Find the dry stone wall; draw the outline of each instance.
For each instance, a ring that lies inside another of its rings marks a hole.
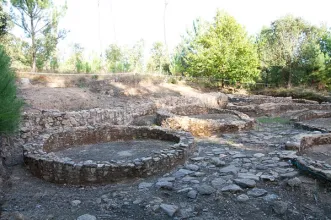
[[[167,128],[186,131],[191,132],[195,136],[200,136],[204,137],[209,136],[216,134],[222,133],[233,132],[252,128],[254,126],[255,120],[251,118],[247,115],[237,111],[228,110],[224,109],[216,109],[203,107],[199,106],[190,105],[188,106],[183,106],[170,109],[162,109],[157,111],[156,123],[161,126]],[[224,122],[219,120],[211,119],[203,119],[193,118],[189,115],[204,115],[206,114],[229,114],[237,116],[239,120],[234,120],[230,122]]]
[[[181,132],[176,132],[158,128],[144,127],[102,125],[104,126],[90,127],[89,128],[83,127],[75,128],[71,131],[55,133],[51,135],[44,134],[40,141],[24,144],[24,161],[30,171],[35,175],[47,181],[58,183],[79,184],[88,184],[113,182],[129,178],[140,177],[144,177],[159,173],[165,172],[177,165],[183,163],[194,150],[195,146],[194,139],[189,133]],[[86,144],[91,144],[108,142],[118,140],[131,140],[134,139],[155,139],[176,142],[173,146],[166,148],[156,152],[149,152],[146,156],[132,160],[104,161],[93,161],[91,160],[76,162],[66,157],[64,158],[56,156],[53,152],[72,146]]]
[[[226,109],[239,111],[249,115],[250,116],[277,116],[288,111],[307,110],[331,110],[331,105],[329,104],[313,104],[291,103],[274,103],[252,104],[243,106],[234,104],[233,103],[229,103]]]
[[[3,136],[2,139],[1,155],[5,160],[6,164],[11,165],[19,163],[23,161],[22,149],[22,145],[37,138],[41,133],[51,133],[70,129],[74,127],[89,126],[94,126],[100,124],[125,125],[129,124],[133,119],[140,116],[153,114],[156,110],[156,106],[153,104],[146,104],[132,108],[100,109],[98,108],[94,109],[70,112],[48,111],[43,111],[39,114],[33,113],[23,113],[21,126],[18,134],[13,136]]]

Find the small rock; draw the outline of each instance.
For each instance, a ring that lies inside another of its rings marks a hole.
[[[238,196],[237,195],[237,200],[240,202],[245,202],[249,200],[249,198],[246,194],[242,194]]]
[[[80,216],[76,219],[79,220],[94,220],[98,219],[94,216],[89,214],[85,214]]]
[[[216,167],[220,167],[225,165],[225,162],[216,157],[212,157],[214,158],[211,158],[211,164],[215,165]]]
[[[275,181],[275,177],[270,175],[262,175],[260,176],[261,180],[274,181]]]
[[[196,177],[201,177],[205,175],[205,173],[203,172],[193,172],[195,173],[191,174],[191,176]]]
[[[197,162],[197,161],[201,161],[205,159],[205,157],[194,157],[196,158],[191,158],[191,160]]]
[[[153,186],[153,183],[141,182],[138,187],[138,189],[145,189],[149,188]]]
[[[179,209],[178,206],[174,205],[171,205],[162,203],[160,206],[160,207],[168,216],[172,217],[177,211]]]
[[[173,190],[173,183],[169,182],[157,182],[155,186],[160,189]]]
[[[191,187],[188,187],[181,189],[176,192],[178,193],[183,193],[191,191],[193,189]]]
[[[247,194],[247,195],[255,197],[260,197],[265,195],[269,192],[265,191],[267,190],[256,188],[253,189],[248,191]]]
[[[183,182],[191,182],[192,180],[196,180],[196,177],[187,176],[182,179],[180,180]]]
[[[256,186],[256,182],[254,180],[248,179],[234,179],[233,181],[238,185],[244,188],[254,188]]]
[[[234,192],[239,192],[243,191],[240,186],[239,186],[235,184],[231,184],[227,186],[226,186],[221,189],[222,192],[231,192],[236,193]]]
[[[233,165],[230,165],[226,167],[220,169],[219,172],[224,174],[231,173],[235,175],[236,174],[237,174],[240,169],[240,168],[237,167]]]
[[[263,197],[263,199],[267,202],[273,201],[279,198],[276,194],[269,194]]]
[[[81,205],[81,201],[79,200],[74,200],[69,203],[73,206],[78,206],[80,203]]]
[[[240,153],[236,154],[231,157],[235,159],[238,158],[246,158],[247,156],[247,155]]]
[[[27,86],[31,85],[30,80],[29,78],[21,78],[21,80],[20,81],[23,86]]]
[[[194,172],[186,169],[180,169],[172,175],[176,178],[181,178],[189,174],[193,173]]]
[[[260,158],[265,156],[265,154],[261,153],[255,153],[253,156],[257,158]]]
[[[208,185],[204,184],[202,185],[197,187],[198,192],[202,195],[210,195],[215,192],[215,189],[212,187]]]
[[[195,199],[197,196],[197,191],[195,190],[190,190],[187,195],[189,197],[187,198]]]
[[[226,182],[226,180],[222,178],[217,178],[213,180],[212,179],[211,183],[214,188],[219,188],[219,189],[223,187],[223,186]]]
[[[277,166],[282,167],[286,167],[291,166],[291,164],[287,162],[281,161],[282,162],[278,162],[277,165]]]
[[[265,170],[268,168],[266,166],[262,165],[256,165],[256,170]]]
[[[139,198],[135,200],[134,199],[133,204],[140,204],[143,200]]]
[[[298,175],[299,174],[298,171],[292,171],[292,172],[280,174],[280,177],[285,178],[292,178]]]
[[[302,182],[299,178],[295,177],[296,178],[293,178],[289,180],[288,180],[287,184],[292,187],[299,187],[300,186]]]
[[[199,166],[198,166],[194,164],[188,164],[184,167],[187,169],[193,171],[198,171],[199,170]]]
[[[159,177],[158,182],[174,182],[175,181],[175,177],[162,177],[164,178],[160,178]]]
[[[276,214],[282,215],[283,214],[287,211],[288,207],[288,203],[281,201],[278,201],[274,202],[274,203],[272,207]]]
[[[245,179],[251,179],[257,181],[259,180],[259,177],[254,174],[248,173],[238,173],[238,178]]]

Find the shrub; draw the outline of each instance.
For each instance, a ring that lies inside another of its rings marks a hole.
[[[10,133],[14,132],[18,128],[20,117],[20,111],[23,104],[23,101],[16,96],[16,92],[15,75],[13,71],[10,67],[10,58],[5,52],[2,46],[0,44],[0,133]]]

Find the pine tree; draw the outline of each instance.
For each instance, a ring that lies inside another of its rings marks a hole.
[[[10,133],[14,132],[18,128],[20,117],[20,111],[23,104],[21,99],[17,98],[16,93],[15,75],[13,71],[10,66],[10,60],[9,56],[5,53],[4,49],[0,44],[0,133]]]

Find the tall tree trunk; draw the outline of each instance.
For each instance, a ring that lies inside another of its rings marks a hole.
[[[32,48],[32,72],[36,72],[36,51],[35,38],[35,34],[33,18],[34,17],[30,16],[31,28],[31,32]]]
[[[292,66],[291,65],[293,64],[290,64],[290,69],[289,70],[288,77],[287,88],[291,88],[292,84]]]
[[[36,72],[36,54],[35,43],[35,39],[33,35],[32,40],[32,72]]]

